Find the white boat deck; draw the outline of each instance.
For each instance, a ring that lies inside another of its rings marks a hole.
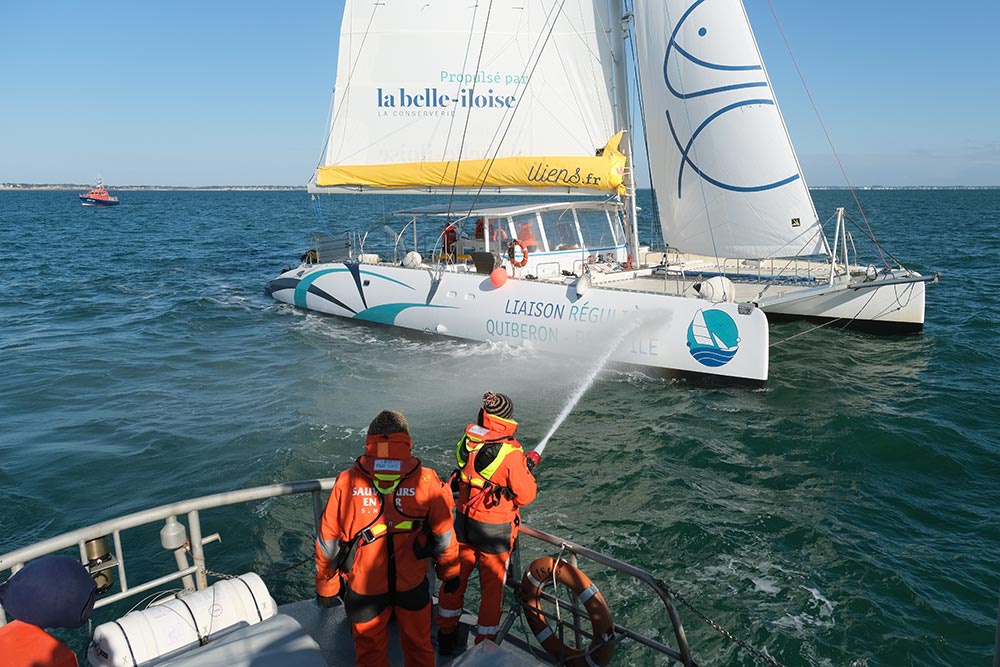
[[[826,262],[795,260],[718,260],[702,256],[672,253],[650,253],[644,257],[645,268],[634,270],[616,270],[604,264],[589,265],[592,287],[646,293],[680,295],[701,299],[695,286],[716,275],[722,275],[732,279],[735,289],[733,302],[754,302],[828,284],[830,279],[830,265]],[[576,280],[571,276],[536,278],[541,282],[563,284]],[[851,267],[852,274],[865,273],[860,267]]]
[[[320,608],[312,599],[279,606],[278,615],[256,624],[241,628],[215,642],[192,650],[160,664],[159,667],[345,667],[356,663],[350,627],[343,607]],[[510,641],[498,646],[490,641],[481,645],[471,646],[457,656],[437,657],[438,666],[473,667],[487,666],[508,667],[533,667],[552,663],[542,662]],[[390,665],[404,665],[397,625],[391,620],[389,628],[388,653]]]

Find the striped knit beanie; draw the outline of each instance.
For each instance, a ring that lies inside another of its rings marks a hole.
[[[505,419],[510,419],[513,414],[513,405],[511,399],[503,393],[487,392],[483,396],[483,408],[485,412]]]
[[[373,419],[368,428],[368,435],[390,435],[396,433],[410,433],[408,422],[402,413],[394,410],[385,410],[380,413]]]

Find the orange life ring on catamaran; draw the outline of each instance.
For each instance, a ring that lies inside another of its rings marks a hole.
[[[519,239],[512,239],[508,246],[507,255],[512,265],[517,268],[521,268],[526,265],[528,258],[528,251],[524,244]],[[520,249],[523,256],[520,261],[515,260],[515,247]]]
[[[603,596],[589,578],[575,567],[566,562],[548,557],[541,557],[532,562],[522,577],[521,592],[527,622],[537,640],[551,656],[572,667],[605,666],[610,662],[615,650],[614,625],[609,608]],[[593,641],[587,649],[583,650],[563,644],[548,624],[541,610],[541,588],[555,582],[567,586],[587,611],[591,620]]]

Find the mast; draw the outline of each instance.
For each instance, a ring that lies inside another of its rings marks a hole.
[[[614,76],[615,106],[619,127],[626,130],[624,152],[627,160],[624,181],[626,202],[629,219],[630,241],[629,253],[634,266],[638,267],[639,260],[638,249],[638,232],[635,175],[632,145],[633,128],[631,122],[632,115],[630,111],[627,64],[624,45],[629,33],[632,15],[625,13],[622,0],[614,0],[615,11],[612,17],[613,21],[611,28],[611,46],[614,59]]]

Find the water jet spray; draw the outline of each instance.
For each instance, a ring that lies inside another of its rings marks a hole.
[[[527,456],[529,469],[533,469],[539,462],[547,444],[569,415],[582,397],[595,381],[597,376],[607,363],[612,355],[628,334],[637,329],[642,320],[638,318],[629,325],[622,328],[599,358],[586,377],[571,395],[549,430],[539,443]]]

